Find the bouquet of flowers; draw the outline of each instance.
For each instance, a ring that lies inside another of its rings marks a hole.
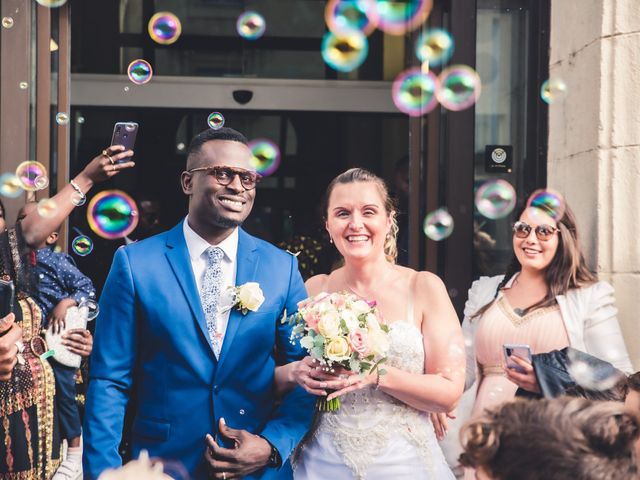
[[[306,349],[313,358],[328,371],[333,371],[337,367],[341,367],[361,375],[376,371],[385,360],[389,348],[388,335],[388,327],[381,322],[381,316],[376,307],[376,303],[366,301],[348,292],[327,293],[323,292],[299,303],[297,313],[289,317],[289,323],[294,325],[291,336],[292,341],[299,339],[301,346]],[[320,398],[318,406],[320,410],[329,411],[337,410],[340,406],[339,397],[328,401]],[[379,370],[378,374],[384,374],[384,370]]]

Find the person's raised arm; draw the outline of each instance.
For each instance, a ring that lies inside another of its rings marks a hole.
[[[136,164],[131,161],[117,163],[133,156],[133,151],[123,151],[125,147],[119,145],[109,147],[105,150],[106,154],[98,154],[72,181],[76,187],[71,183],[67,185],[51,198],[55,203],[57,207],[50,216],[40,216],[35,209],[21,220],[21,228],[25,241],[30,247],[35,248],[43,243],[48,236],[60,226],[76,206],[71,200],[76,196],[86,195],[89,190],[97,183],[105,181],[122,171],[132,167]]]

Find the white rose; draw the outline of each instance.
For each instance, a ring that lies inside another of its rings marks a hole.
[[[309,336],[304,336],[300,341],[300,345],[305,349],[309,351],[314,347],[314,342],[313,338]]]
[[[349,331],[349,332],[353,332],[357,330],[359,326],[358,321],[357,314],[351,310],[346,309],[341,312],[341,317],[345,322]]]
[[[381,329],[377,318],[374,314],[370,313],[366,315],[366,320],[367,328],[370,333],[374,331],[380,331]]]
[[[386,333],[380,329],[376,330],[369,330],[368,341],[369,339],[369,347],[371,352],[380,357],[385,357],[389,349],[389,342]]]
[[[332,338],[336,337],[340,335],[340,318],[338,314],[335,310],[330,310],[323,313],[317,326],[318,332],[326,338]]]
[[[358,300],[352,304],[351,308],[355,313],[357,317],[361,314],[369,312],[372,308],[363,300]]]
[[[264,296],[262,291],[260,288],[258,283],[254,282],[249,282],[239,287],[238,297],[242,308],[245,308],[252,311],[257,311],[264,301]]]

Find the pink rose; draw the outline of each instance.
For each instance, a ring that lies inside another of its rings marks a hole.
[[[351,347],[353,351],[357,352],[361,357],[367,356],[369,352],[368,337],[367,333],[362,331],[357,331],[349,334],[349,342]]]
[[[304,319],[306,323],[308,328],[317,332],[317,328],[318,322],[319,322],[321,317],[319,313],[316,311],[311,311],[306,315]]]

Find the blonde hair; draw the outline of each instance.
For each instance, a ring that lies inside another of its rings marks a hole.
[[[332,180],[326,190],[323,208],[326,218],[331,194],[336,185],[341,184],[346,184],[358,182],[371,182],[375,184],[382,198],[385,210],[391,219],[391,227],[385,239],[384,247],[383,247],[386,259],[391,263],[395,263],[398,255],[397,244],[397,237],[399,229],[396,217],[396,208],[394,200],[390,197],[386,183],[379,177],[370,171],[360,168],[352,168],[340,174]]]
[[[504,404],[486,413],[483,418],[466,424],[459,433],[464,450],[459,460],[463,466],[481,468],[493,479],[500,480],[515,478],[522,480],[575,480],[627,480],[640,479],[634,444],[640,436],[640,418],[626,409],[622,403],[591,401],[581,398],[562,397],[554,399],[532,400],[521,400]]]

